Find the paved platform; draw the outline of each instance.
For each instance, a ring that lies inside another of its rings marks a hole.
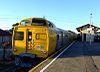
[[[100,70],[100,43],[95,43],[83,42],[75,41],[77,42],[73,42],[75,43],[69,47],[68,50],[67,50],[58,58],[50,65],[44,70],[43,71],[44,72],[99,72]],[[44,67],[39,71],[41,72]]]

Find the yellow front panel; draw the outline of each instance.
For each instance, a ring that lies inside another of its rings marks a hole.
[[[15,47],[13,48],[17,49],[17,52],[14,53],[17,54],[25,53],[25,48],[26,48],[24,40],[23,42],[17,41],[15,41]]]
[[[27,53],[35,54],[37,57],[43,57],[44,58],[48,56],[48,51],[47,53],[48,49],[48,29],[46,27],[42,27],[36,26],[38,27],[32,26],[31,27],[29,26],[24,27],[26,26],[20,26],[16,31],[22,32],[23,30],[24,34],[24,40],[20,41],[21,40],[14,40],[14,49],[16,49],[18,50],[13,53],[16,54],[25,53],[27,49]],[[28,41],[28,37],[30,37],[31,38],[30,36],[28,36],[28,32],[31,32],[32,34],[32,38],[30,41]]]

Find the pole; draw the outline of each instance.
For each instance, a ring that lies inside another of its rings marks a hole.
[[[92,12],[90,15],[90,28],[89,26],[90,30],[90,45],[91,43],[91,31],[92,25],[91,27],[92,19]]]

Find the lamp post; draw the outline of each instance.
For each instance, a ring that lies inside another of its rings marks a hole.
[[[90,27],[89,25],[90,31],[90,45],[91,43],[91,38],[92,26],[91,27],[92,21],[92,12],[90,15]]]

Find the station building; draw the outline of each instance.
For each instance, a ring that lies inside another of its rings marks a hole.
[[[100,30],[100,28],[90,24],[86,24],[86,25],[81,26],[77,28],[76,28],[79,33],[79,37],[81,38],[78,38],[82,41],[90,42],[94,42],[94,38],[96,33],[99,28]]]

